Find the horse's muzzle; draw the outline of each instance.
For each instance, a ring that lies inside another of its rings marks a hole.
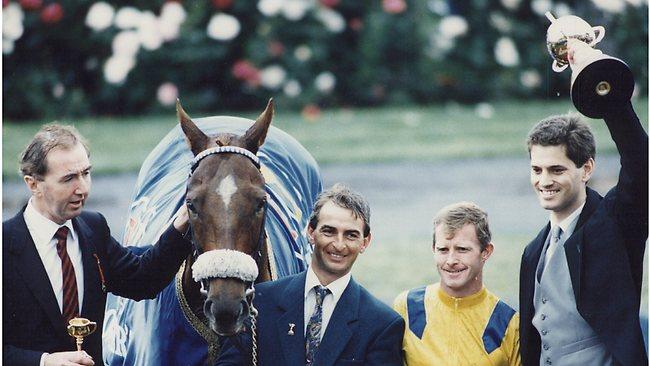
[[[208,319],[211,329],[220,336],[231,336],[238,333],[243,329],[245,321],[249,316],[250,312],[250,308],[246,299],[228,299],[211,297],[206,300],[204,304],[204,313]]]

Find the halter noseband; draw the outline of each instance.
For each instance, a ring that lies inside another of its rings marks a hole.
[[[204,289],[204,282],[211,278],[238,278],[245,282],[250,284],[247,292],[247,296],[251,292],[254,282],[258,275],[258,262],[261,256],[261,250],[265,236],[264,230],[266,211],[266,204],[265,204],[260,232],[260,236],[257,247],[254,254],[257,258],[239,251],[227,249],[220,249],[210,250],[203,253],[199,254],[192,266],[192,275],[194,280],[201,283],[201,292],[207,294],[207,285]],[[201,161],[207,157],[215,154],[224,153],[232,153],[242,155],[248,158],[259,170],[260,166],[259,158],[251,152],[243,148],[234,146],[220,146],[208,149],[196,155],[192,161],[188,181],[189,187],[189,180]],[[194,243],[194,235],[191,236],[196,250],[196,243]]]

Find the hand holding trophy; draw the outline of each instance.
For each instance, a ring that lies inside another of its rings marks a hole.
[[[547,47],[553,59],[553,70],[560,73],[570,65],[572,71],[571,84],[571,98],[578,111],[590,118],[602,118],[605,112],[613,106],[627,101],[631,98],[634,87],[634,80],[630,69],[623,61],[605,54],[593,47],[604,38],[605,30],[602,26],[591,27],[586,21],[576,16],[568,15],[557,19],[548,11],[545,16],[552,22],[547,31]]]

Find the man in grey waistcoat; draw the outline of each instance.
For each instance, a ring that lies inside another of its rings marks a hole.
[[[612,107],[605,113],[604,120],[619,152],[621,165],[618,183],[603,196],[586,186],[595,168],[595,141],[589,126],[574,115],[552,116],[538,123],[530,132],[527,141],[530,158],[531,183],[542,207],[550,212],[550,221],[525,249],[522,259],[520,277],[520,349],[523,365],[647,365],[648,361],[642,337],[639,315],[645,245],[648,234],[648,137],[628,100]]]

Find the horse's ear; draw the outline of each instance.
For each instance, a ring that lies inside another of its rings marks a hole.
[[[242,139],[245,148],[254,153],[257,153],[259,147],[263,144],[273,117],[274,111],[273,99],[271,98],[268,103],[265,110],[261,114],[253,125],[247,130]]]
[[[186,137],[189,146],[194,155],[196,155],[205,150],[207,147],[209,139],[196,125],[191,119],[188,114],[184,111],[181,105],[179,100],[177,98],[176,105],[177,115],[182,129]]]

